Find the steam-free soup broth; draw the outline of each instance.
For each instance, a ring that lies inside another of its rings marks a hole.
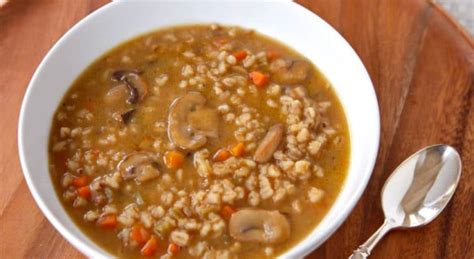
[[[329,82],[307,59],[281,43],[250,30],[216,25],[194,25],[162,29],[128,41],[109,51],[88,67],[73,84],[58,107],[52,124],[49,147],[51,176],[65,209],[80,229],[96,243],[114,256],[132,258],[151,256],[158,258],[245,258],[274,257],[288,250],[306,237],[324,217],[339,193],[347,172],[350,148],[349,132],[343,109]]]

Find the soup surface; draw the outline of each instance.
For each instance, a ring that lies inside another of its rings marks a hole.
[[[350,142],[347,124],[342,107],[326,79],[308,60],[282,44],[250,30],[214,25],[192,25],[165,29],[147,34],[121,44],[97,60],[76,80],[57,109],[51,130],[49,147],[51,176],[65,209],[86,235],[114,256],[130,258],[149,256],[157,258],[187,258],[192,257],[215,258],[245,258],[274,257],[286,251],[307,236],[325,215],[337,196],[344,181],[349,161]]]

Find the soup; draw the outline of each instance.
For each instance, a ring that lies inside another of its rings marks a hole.
[[[339,193],[347,172],[350,148],[348,128],[343,109],[328,81],[307,59],[281,43],[250,30],[216,25],[193,25],[162,29],[128,41],[111,50],[89,66],[73,84],[56,111],[51,129],[49,147],[51,177],[65,209],[77,225],[88,237],[114,256],[130,258],[149,256],[160,258],[187,258],[192,257],[215,258],[251,257],[255,258],[274,257],[286,251],[306,237],[324,217]]]

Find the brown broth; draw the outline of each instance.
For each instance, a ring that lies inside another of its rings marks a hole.
[[[113,153],[117,151],[128,153],[139,150],[164,154],[166,147],[157,148],[153,145],[158,139],[165,143],[169,141],[166,131],[160,132],[156,130],[155,122],[166,122],[168,115],[168,107],[175,98],[198,88],[194,86],[183,89],[178,86],[183,78],[182,74],[182,66],[189,63],[189,59],[183,56],[184,51],[191,51],[197,55],[204,55],[215,48],[214,43],[216,39],[227,39],[233,43],[232,51],[244,48],[253,53],[265,50],[277,51],[282,57],[300,60],[306,60],[303,56],[283,44],[260,34],[237,28],[234,38],[225,33],[233,29],[225,27],[217,32],[204,25],[193,25],[169,28],[149,33],[123,43],[109,51],[88,67],[73,84],[58,108],[52,125],[50,139],[50,160],[52,181],[67,213],[84,233],[105,250],[118,257],[140,258],[139,248],[124,247],[122,241],[116,237],[120,226],[113,230],[102,230],[93,223],[84,221],[84,214],[89,210],[97,208],[91,201],[82,207],[74,207],[62,196],[69,187],[65,188],[61,184],[65,172],[77,173],[68,168],[67,161],[75,156],[80,156],[78,168],[83,169],[86,151],[91,150],[106,157],[112,157],[107,152]],[[335,93],[327,80],[317,69],[311,66],[312,76],[305,84],[311,98],[317,102],[330,102],[331,104],[324,116],[336,131],[336,136],[326,143],[313,162],[321,166],[324,171],[324,177],[312,177],[306,181],[295,181],[296,193],[278,203],[264,201],[257,207],[265,209],[276,209],[289,215],[291,226],[291,234],[288,240],[283,243],[274,245],[265,245],[256,243],[241,243],[241,249],[234,254],[242,258],[252,258],[265,257],[264,248],[270,246],[275,250],[273,256],[283,253],[294,246],[308,235],[324,217],[334,202],[341,189],[347,172],[350,156],[350,137],[343,109]],[[110,79],[110,72],[116,69],[135,69],[142,71],[140,75],[149,86],[149,94],[143,101],[136,105],[136,111],[130,124],[124,125],[111,118],[111,109],[104,104],[103,98],[113,85]],[[136,200],[135,194],[139,192],[145,204],[160,204],[160,199],[156,187],[163,181],[160,177],[139,185],[127,183],[114,193],[113,204],[120,210],[128,204]],[[243,102],[254,108],[269,120],[261,120],[266,129],[277,122],[285,123],[285,117],[262,101],[270,98],[264,90],[260,90],[258,97],[246,92]],[[174,186],[178,189],[183,189],[190,193],[200,188],[200,184],[203,180],[196,172],[192,162],[192,156],[188,154],[182,167],[185,181],[174,180]],[[220,148],[235,145],[236,141],[234,134],[237,127],[228,123],[219,123],[220,138],[210,139],[205,146],[213,155]],[[233,240],[226,231],[220,238],[201,237],[192,233],[191,245],[202,239],[215,249],[228,249]],[[55,145],[61,141],[61,127],[73,128],[81,128],[83,133],[90,128],[90,133],[73,137],[69,132],[66,148],[57,152],[53,151]],[[113,172],[118,162],[110,158],[106,166],[96,166],[91,175],[90,179]],[[215,107],[223,103],[215,97],[213,88],[207,85],[199,90],[207,99],[209,107]],[[308,189],[313,186],[323,190],[325,194],[320,202],[310,203],[306,197]],[[165,73],[169,76],[165,86],[154,92],[155,78]],[[114,144],[100,145],[99,140],[107,138],[111,133],[119,139]],[[166,253],[168,240],[160,240],[156,255]],[[298,214],[293,211],[291,203],[298,199],[304,209]],[[159,171],[174,178],[176,171],[161,166]],[[129,131],[121,138],[117,132],[128,127],[134,127],[136,132]],[[186,258],[190,256],[185,248],[172,258]],[[235,208],[249,206],[245,199],[234,203]],[[93,115],[89,120],[80,114],[84,108]],[[176,43],[168,39],[174,34],[177,39]],[[204,58],[203,62],[211,62],[212,58]],[[185,42],[192,37],[194,42]],[[269,72],[263,66],[262,71]]]

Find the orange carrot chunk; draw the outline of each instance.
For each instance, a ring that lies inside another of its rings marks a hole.
[[[279,52],[272,50],[268,50],[267,53],[267,59],[270,60],[270,61],[275,59],[279,57],[280,56]]]
[[[213,160],[217,162],[221,162],[224,161],[230,157],[231,155],[230,151],[229,151],[225,149],[221,149],[217,151],[213,157]]]
[[[168,151],[165,155],[165,163],[169,169],[177,169],[181,167],[184,162],[184,156],[181,152],[173,150],[174,151]]]
[[[72,184],[77,187],[79,187],[86,186],[88,183],[88,177],[86,175],[82,175],[82,176],[77,177],[73,179]]]
[[[247,54],[248,53],[244,50],[239,50],[241,51],[237,51],[232,54],[236,59],[238,63],[239,62],[246,58]]]
[[[140,244],[145,244],[150,237],[150,235],[147,230],[147,229],[140,224],[135,224],[132,228],[131,234],[131,238]]]
[[[231,150],[232,155],[237,156],[235,157],[239,157],[243,155],[245,151],[245,147],[244,143],[240,142],[239,143],[232,147]]]
[[[171,253],[175,254],[179,252],[180,251],[180,247],[176,244],[172,243],[171,242],[168,248],[168,251]]]
[[[78,195],[83,198],[88,199],[91,197],[91,192],[89,186],[83,186],[81,187],[80,187],[76,190]]]
[[[258,87],[261,88],[265,87],[265,86],[269,80],[269,76],[258,71],[254,71],[250,73],[249,76],[253,83],[254,84]]]
[[[117,223],[116,215],[114,214],[102,214],[98,219],[96,223],[98,226],[104,229],[113,229],[116,227]]]
[[[152,256],[156,251],[158,247],[158,241],[156,237],[155,236],[151,236],[142,248],[140,252],[141,252],[141,255],[146,256]]]
[[[221,211],[221,215],[224,219],[229,220],[231,217],[234,212],[235,214],[235,209],[230,206],[227,205],[223,207]]]

